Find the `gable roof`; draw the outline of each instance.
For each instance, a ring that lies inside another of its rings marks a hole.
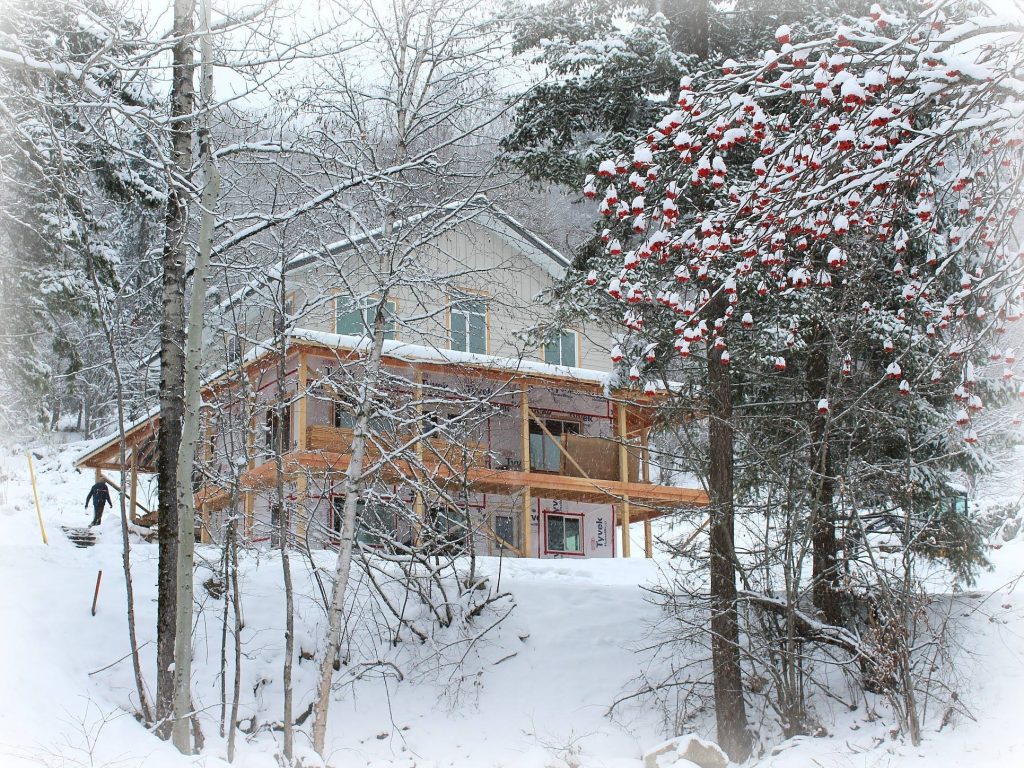
[[[397,230],[418,224],[438,214],[438,210],[453,213],[465,212],[465,216],[453,224],[453,228],[464,222],[472,221],[484,227],[518,248],[536,266],[544,270],[555,279],[561,279],[570,265],[570,260],[554,247],[532,232],[512,216],[481,194],[465,200],[453,201],[437,209],[424,212],[396,221],[392,226]],[[361,234],[334,242],[322,249],[303,253],[287,264],[286,275],[320,262],[325,252],[332,256],[354,250],[361,244],[381,235],[384,227],[379,227]],[[254,280],[222,302],[220,306],[222,310],[259,292],[266,284],[265,276],[259,280]],[[267,272],[272,278],[279,270],[271,269]]]

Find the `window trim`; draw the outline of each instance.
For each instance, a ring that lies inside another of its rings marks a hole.
[[[581,367],[581,337],[582,335],[578,329],[573,327],[567,327],[559,329],[559,337],[563,334],[570,333],[574,335],[575,342],[574,346],[575,362],[573,366],[567,366],[561,362],[561,337],[559,340],[559,358],[560,362],[556,364],[565,367]],[[547,362],[547,350],[549,345],[545,343],[541,345],[540,356],[540,360],[546,364],[553,365]]]
[[[445,312],[446,335],[449,349],[453,351],[464,351],[453,348],[452,323],[452,310],[457,300],[461,298],[471,298],[478,297],[484,302],[484,353],[473,353],[469,351],[468,320],[467,324],[467,348],[466,352],[472,354],[491,354],[490,322],[491,318],[490,299],[490,293],[481,290],[455,287],[448,294]]]
[[[225,355],[228,366],[241,361],[243,357],[241,336],[238,332],[225,331],[224,335]]]
[[[543,510],[542,515],[544,546],[544,554],[549,554],[579,557],[585,557],[585,542],[584,527],[585,513],[579,513],[559,511],[553,511]],[[573,517],[579,519],[579,537],[580,549],[577,551],[563,550],[554,550],[549,548],[548,535],[548,519],[551,517],[558,517],[562,518]]]
[[[393,305],[393,340],[400,340],[398,318],[400,314],[401,304],[397,297],[389,297],[385,303]],[[338,305],[340,298],[351,295],[339,291],[334,293],[333,302],[333,333],[340,335],[353,335],[351,334],[341,334],[338,330]],[[363,314],[364,332],[369,325],[365,314],[366,310],[380,301],[381,296],[378,292],[364,297],[360,300],[368,303],[359,310]],[[387,340],[387,331],[385,331],[385,340]]]

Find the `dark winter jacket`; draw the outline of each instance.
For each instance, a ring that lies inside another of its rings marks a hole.
[[[91,499],[95,508],[101,509],[108,504],[112,507],[112,503],[107,485],[103,482],[98,482],[91,487],[85,503],[87,507]]]

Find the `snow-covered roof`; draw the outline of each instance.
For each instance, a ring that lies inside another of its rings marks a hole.
[[[550,364],[526,358],[514,358],[442,349],[396,340],[384,340],[382,353],[387,358],[410,363],[425,362],[454,365],[521,375],[532,375],[572,382],[599,385],[607,394],[612,390],[617,378],[615,374],[588,369]],[[370,349],[371,339],[366,336],[347,335],[297,328],[289,333],[289,346],[300,342],[335,350],[364,352]],[[273,354],[275,349],[273,341],[269,338],[255,345],[241,358],[240,365],[246,366],[265,356]],[[76,460],[78,466],[120,437],[115,433],[90,442],[88,450]],[[126,426],[127,434],[158,418],[160,409],[155,408]],[[228,373],[225,368],[212,373],[207,379],[208,386]]]
[[[532,263],[556,279],[562,279],[570,262],[562,253],[531,231],[485,196],[481,194],[465,200],[454,201],[434,210],[423,212],[395,222],[392,227],[396,230],[415,225],[437,215],[441,212],[465,214],[458,222],[471,221],[491,231],[519,249]],[[331,243],[321,250],[302,253],[288,263],[286,272],[293,273],[315,264],[323,259],[325,254],[335,256],[357,248],[360,244],[378,237],[382,234],[384,228],[377,228]],[[267,275],[265,274],[237,291],[220,304],[222,312],[234,303],[245,300],[267,284]],[[271,269],[268,274],[273,278],[277,270]]]
[[[389,358],[407,362],[429,362],[464,366],[520,374],[528,374],[601,385],[605,390],[609,390],[616,380],[615,374],[590,369],[550,364],[528,358],[513,358],[443,349],[396,340],[384,340],[382,354]],[[371,343],[370,337],[338,334],[298,328],[289,333],[290,343],[306,342],[329,348],[356,351],[368,351]],[[270,350],[269,344],[259,345],[249,352],[253,359]]]

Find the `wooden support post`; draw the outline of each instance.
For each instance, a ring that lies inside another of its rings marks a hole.
[[[205,503],[200,505],[200,517],[201,521],[199,540],[201,544],[209,544],[211,541],[209,530],[211,516]]]
[[[649,559],[653,557],[653,536],[651,520],[648,518],[643,521],[644,527],[645,551],[645,557]]]
[[[254,491],[244,491],[244,518],[243,531],[246,538],[251,539],[253,534],[254,524]]]
[[[417,472],[421,472],[423,468],[424,449],[423,442],[423,378],[422,371],[417,367],[415,374],[415,382],[417,423],[416,432],[419,437],[415,444],[415,453],[417,465]],[[421,487],[417,486],[414,495],[414,541],[417,546],[421,543],[422,532],[426,516],[425,503]]]
[[[257,406],[258,400],[254,394],[248,404],[250,408],[249,423],[246,438],[246,449],[248,457],[247,471],[250,475],[255,467],[255,459],[257,420]],[[245,538],[251,540],[254,528],[254,493],[251,489],[244,492],[243,522],[242,531]],[[252,372],[250,372],[250,391],[254,391],[255,381]]]
[[[629,482],[628,463],[628,456],[626,446],[627,435],[626,426],[626,412],[625,405],[621,402],[616,405],[617,429],[619,441],[619,460],[620,480],[624,482]],[[630,523],[630,504],[628,495],[624,495],[621,504],[621,549],[623,559],[631,556],[629,531]]]
[[[525,382],[521,387],[520,396],[521,426],[521,440],[523,472],[528,474],[531,470],[530,454],[529,421],[528,386]],[[530,486],[525,484],[522,488],[523,497],[522,502],[522,525],[523,533],[521,550],[527,558],[535,555],[532,543],[532,496]]]
[[[641,457],[642,479],[644,483],[650,484],[650,458],[649,441],[650,427],[641,429]]]
[[[94,593],[94,598],[92,602],[91,613],[92,617],[96,615],[97,604],[100,587],[102,576],[102,570],[99,570],[98,573]]]
[[[129,517],[129,521],[136,522],[138,518],[136,511],[137,507],[138,464],[137,454],[133,449],[131,458],[130,473]]]
[[[309,383],[308,366],[305,354],[301,350],[298,354],[298,372],[297,399],[295,408],[297,429],[296,448],[299,453],[305,452],[307,445],[308,421],[308,403],[307,392]],[[303,538],[306,532],[307,520],[305,510],[308,493],[308,481],[302,466],[298,463],[297,467],[296,490],[296,516],[295,525],[297,538]]]

